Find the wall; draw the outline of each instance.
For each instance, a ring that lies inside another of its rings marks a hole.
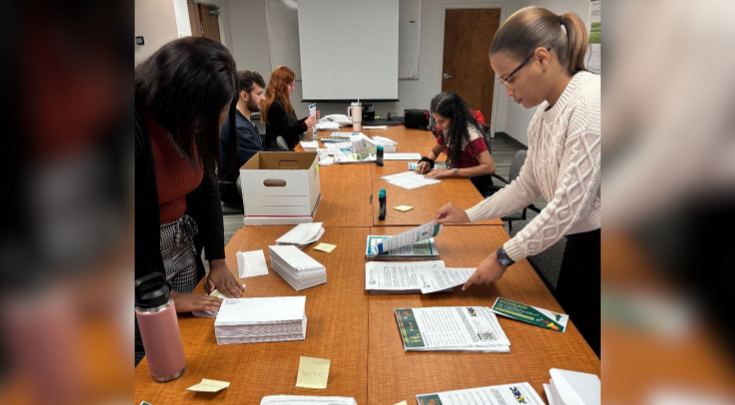
[[[526,109],[509,100],[506,103],[505,132],[525,145],[528,145],[527,128],[537,108]],[[576,13],[582,20],[586,22],[589,9],[589,1],[575,0],[522,0],[518,9],[530,6],[540,6],[548,9],[554,12],[561,14],[571,11]]]
[[[173,0],[174,11],[177,28],[177,33],[179,38],[192,35],[187,4],[187,0]]]
[[[135,36],[143,36],[145,40],[145,45],[135,45],[135,62],[136,64],[146,59],[163,45],[172,40],[178,38],[178,32],[173,0],[135,0]]]

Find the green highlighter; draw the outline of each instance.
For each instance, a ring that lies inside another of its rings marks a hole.
[[[565,332],[569,317],[568,315],[529,305],[513,301],[498,297],[495,302],[491,310],[497,314],[516,320],[544,328],[559,332]]]

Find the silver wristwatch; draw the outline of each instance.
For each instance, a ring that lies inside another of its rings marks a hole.
[[[453,169],[453,175],[456,176],[458,175],[458,170],[460,169],[456,167],[454,168]]]
[[[498,260],[502,265],[507,267],[510,266],[515,263],[507,254],[504,250],[502,246],[497,250],[496,255]]]

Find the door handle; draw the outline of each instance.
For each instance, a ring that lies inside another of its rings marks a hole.
[[[443,74],[443,79],[452,79],[453,77],[453,76],[446,73]]]

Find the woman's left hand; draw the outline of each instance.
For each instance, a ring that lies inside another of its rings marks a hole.
[[[500,280],[507,268],[507,266],[502,265],[497,259],[495,251],[484,260],[473,274],[462,287],[463,291],[473,284],[479,284],[484,283],[486,284]]]
[[[425,175],[426,178],[430,178],[439,179],[451,177],[453,174],[453,170],[449,169],[438,170],[436,169],[432,171]]]
[[[208,292],[211,293],[215,288],[229,298],[237,298],[241,296],[244,288],[239,281],[230,270],[226,263],[225,259],[217,259],[209,262],[210,266],[210,270],[207,277],[207,284]]]

